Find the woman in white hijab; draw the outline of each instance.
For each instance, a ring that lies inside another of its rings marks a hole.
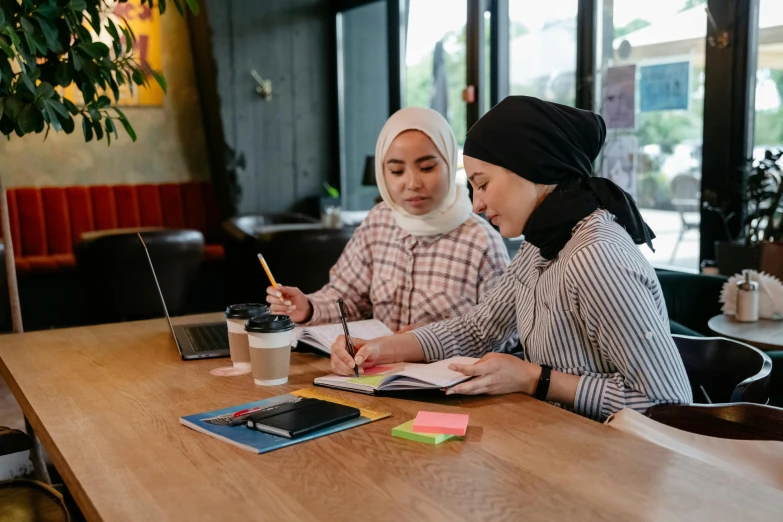
[[[373,208],[350,240],[337,263],[330,271],[330,282],[317,292],[306,295],[296,288],[284,286],[267,288],[267,300],[273,313],[287,314],[299,324],[326,324],[339,322],[335,299],[344,299],[349,321],[375,317],[393,331],[404,331],[416,326],[464,314],[496,283],[508,265],[508,255],[500,235],[484,220],[473,213],[466,186],[456,183],[457,142],[446,120],[434,110],[413,107],[400,110],[389,118],[381,132],[376,145],[375,163],[376,179],[383,201]]]

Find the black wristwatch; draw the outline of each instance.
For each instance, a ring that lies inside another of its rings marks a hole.
[[[552,367],[547,365],[541,365],[541,372],[536,389],[534,395],[536,399],[544,401],[547,396],[550,383],[550,379]]]

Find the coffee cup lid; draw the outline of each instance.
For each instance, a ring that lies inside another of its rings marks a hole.
[[[247,303],[243,304],[236,304],[228,306],[225,313],[225,317],[228,319],[248,319],[257,316],[267,315],[269,312],[267,305],[259,303]]]
[[[248,332],[261,333],[274,333],[290,331],[296,326],[287,315],[261,315],[250,319],[245,326],[245,330]]]

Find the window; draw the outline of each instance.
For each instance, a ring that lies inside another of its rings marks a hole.
[[[755,102],[755,126],[753,155],[756,159],[763,157],[765,150],[783,148],[783,2],[776,0],[760,0],[758,45]]]
[[[343,193],[343,204],[346,210],[367,210],[373,206],[378,190],[372,181],[372,170],[367,184],[363,183],[368,158],[374,155],[377,138],[388,116],[389,102],[389,90],[387,26],[387,10],[385,1],[375,1],[337,14],[338,89],[341,185]]]
[[[466,38],[467,0],[409,0],[407,17],[407,40],[405,48],[406,84],[404,106],[430,107],[441,113],[449,122],[458,142],[459,154],[457,181],[467,185],[467,179],[462,164],[462,148],[467,130],[466,125],[466,105],[462,98],[466,75]]]
[[[600,174],[615,181],[635,198],[643,216],[657,236],[654,254],[645,248],[641,249],[653,264],[697,270],[699,265],[699,237],[705,43],[707,20],[705,9],[706,0],[659,0],[653,3],[630,0],[614,0],[611,8],[602,10],[604,34],[597,37],[601,43],[597,65],[596,107],[607,122],[607,142],[597,166]]]
[[[573,106],[575,102],[576,59],[576,24],[579,0],[550,0],[534,3],[527,0],[509,0],[509,93],[513,95],[528,95],[555,102]]]

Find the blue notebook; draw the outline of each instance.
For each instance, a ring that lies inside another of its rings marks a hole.
[[[258,407],[266,407],[293,400],[297,397],[305,397],[316,398],[350,406],[356,406],[350,402],[325,395],[313,389],[303,389],[292,393],[217,410],[183,417],[179,418],[182,425],[216,438],[250,452],[260,454],[365,424],[390,416],[390,413],[372,411],[360,408],[361,416],[333,426],[316,431],[295,439],[273,435],[250,429],[244,425],[230,426],[209,423],[203,420],[233,413],[242,410]]]

